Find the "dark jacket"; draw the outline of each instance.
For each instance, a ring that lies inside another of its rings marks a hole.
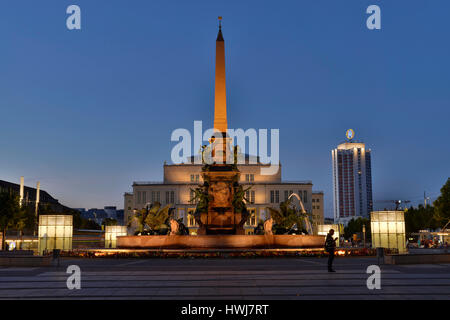
[[[327,234],[325,242],[325,250],[328,252],[335,249],[336,247],[336,242],[330,234]]]

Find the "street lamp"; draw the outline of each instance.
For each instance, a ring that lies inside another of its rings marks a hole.
[[[364,223],[363,225],[362,231],[363,233],[363,239],[364,249],[366,246],[366,228]]]

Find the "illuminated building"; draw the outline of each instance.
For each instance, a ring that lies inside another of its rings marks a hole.
[[[116,248],[117,244],[117,237],[120,236],[126,236],[127,234],[127,227],[125,226],[105,226],[105,248]]]
[[[58,249],[67,251],[72,249],[73,225],[73,219],[72,215],[40,215],[39,217],[38,238],[39,236],[39,254],[42,254],[45,250],[52,251]]]
[[[406,253],[405,225],[404,216],[404,211],[375,211],[371,213],[371,224],[372,246],[374,248],[382,248],[397,249],[399,253]]]
[[[372,193],[371,162],[371,150],[366,148],[364,143],[358,142],[352,142],[349,138],[349,141],[339,145],[336,149],[332,150],[333,188],[334,223],[340,223],[347,224],[349,220],[360,217],[369,218],[369,215],[373,208]]]
[[[313,191],[312,194],[312,203],[311,205],[312,209],[311,214],[312,212],[311,220],[313,228],[315,234],[317,234],[318,230],[318,226],[324,224],[324,195],[323,191]]]

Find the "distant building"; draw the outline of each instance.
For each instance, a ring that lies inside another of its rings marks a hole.
[[[364,143],[358,142],[353,142],[350,140],[339,145],[336,149],[332,150],[333,188],[333,193],[334,217],[335,223],[347,224],[353,218],[363,217],[368,218],[373,208],[372,191],[371,158],[371,150],[366,148]]]
[[[326,225],[329,225],[334,224],[334,218],[332,218],[326,217],[325,219],[324,217],[324,223],[322,224]]]
[[[116,220],[117,220],[119,225],[124,225],[124,210],[122,209],[118,210],[116,210]]]
[[[116,217],[116,212],[117,210],[115,206],[106,206],[105,205],[104,210],[106,213],[108,218],[116,219],[117,215]]]
[[[104,219],[109,218],[117,220],[118,224],[120,225],[124,223],[124,210],[119,210],[114,206],[105,206],[103,209],[93,208],[87,210],[83,208],[77,208],[76,210],[80,211],[82,218],[94,221],[98,224],[101,225]]]
[[[324,224],[324,195],[323,191],[313,191],[312,194],[312,200],[311,198],[312,206],[312,223],[314,232],[316,233],[318,229],[317,226],[320,225]]]

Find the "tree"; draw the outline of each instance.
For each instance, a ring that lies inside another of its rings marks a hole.
[[[429,205],[426,207],[420,205],[416,208],[412,207],[405,211],[405,232],[409,235],[410,233],[417,232],[420,230],[429,229],[433,229],[438,228],[439,224],[435,218],[435,208]]]
[[[275,234],[285,234],[289,232],[296,224],[299,231],[300,232],[308,233],[304,227],[304,220],[309,218],[308,214],[303,214],[295,208],[296,207],[291,206],[292,198],[280,203],[280,208],[276,209],[269,207],[267,207],[268,210],[275,223],[273,229]]]
[[[28,230],[28,232],[32,233],[36,230],[37,221],[35,209],[35,205],[33,204],[27,204],[22,207],[24,212],[24,230]]]
[[[344,229],[344,236],[346,239],[350,238],[356,233],[362,233],[363,229],[363,225],[365,225],[366,231],[366,241],[369,241],[371,238],[371,229],[370,220],[366,218],[358,217],[360,218],[354,219],[354,218],[349,221],[347,225]]]
[[[443,225],[445,225],[450,219],[450,178],[448,178],[446,182],[441,189],[441,194],[433,204],[434,206],[435,217],[436,221]]]
[[[102,224],[104,226],[115,226],[119,223],[118,222],[116,219],[112,218],[108,218],[110,217],[103,219]]]
[[[22,231],[24,227],[24,210],[20,207],[19,202],[19,196],[15,193],[9,189],[9,191],[0,192],[0,228],[3,233],[2,242],[2,246],[4,249],[6,235],[6,231],[10,228],[17,228]]]
[[[101,226],[96,222],[94,220],[88,219],[83,219],[82,217],[81,223],[79,229],[96,230],[101,230]]]

